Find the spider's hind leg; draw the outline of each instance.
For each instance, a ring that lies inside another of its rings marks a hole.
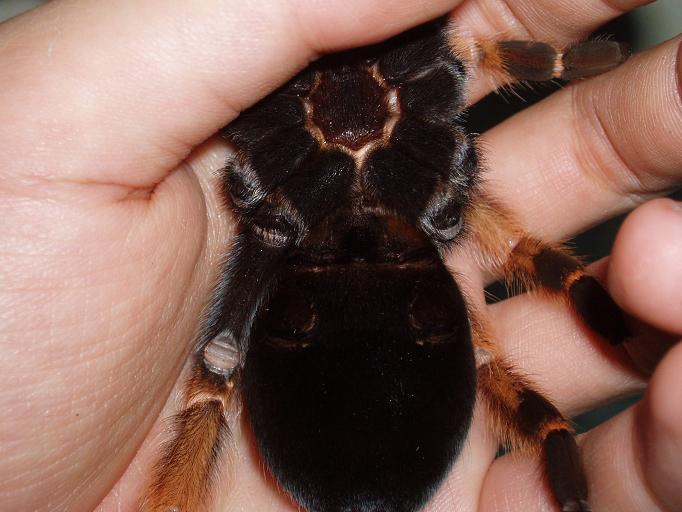
[[[587,500],[588,491],[580,457],[570,424],[549,400],[533,389],[530,383],[499,358],[479,368],[479,388],[493,420],[495,430],[507,446],[529,452],[541,451],[545,473],[552,492],[564,512],[585,512],[590,510]]]
[[[148,487],[140,508],[141,512],[167,512],[200,510],[205,504],[210,494],[212,480],[216,472],[216,464],[231,432],[224,414],[230,404],[238,375],[236,371],[237,360],[235,348],[220,337],[207,345],[195,360],[191,375],[185,385],[182,409],[173,419],[173,436],[164,447],[162,455],[154,468],[151,482]]]
[[[530,380],[519,372],[500,355],[494,336],[485,316],[470,304],[468,308],[473,345],[485,355],[479,362],[477,383],[480,396],[489,414],[492,429],[500,443],[511,450],[541,456],[541,467],[552,494],[559,504],[563,512],[587,512],[591,510],[588,503],[588,488],[578,448],[571,424],[551,402],[537,390]]]

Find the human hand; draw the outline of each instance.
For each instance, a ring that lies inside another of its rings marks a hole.
[[[95,508],[133,510],[150,470],[164,421],[176,406],[170,393],[182,367],[222,255],[228,249],[232,222],[217,199],[211,174],[225,162],[227,147],[209,136],[320,53],[378,40],[453,8],[456,2],[311,4],[281,3],[242,5],[235,2],[176,3],[141,1],[112,3],[56,2],[0,26],[2,174],[2,336],[3,352],[0,402],[7,413],[0,424],[0,502],[6,510],[91,510]],[[532,234],[560,239],[681,183],[681,129],[679,39],[638,57],[612,73],[569,88],[486,134],[492,191],[501,191]],[[567,415],[644,386],[631,368],[604,357],[564,310],[524,296],[490,308],[504,350],[540,383]],[[664,400],[674,401],[674,369],[682,365],[678,347],[659,367],[645,403],[586,437],[586,462],[595,510],[652,510],[627,494],[652,489],[658,502],[679,498],[672,487],[655,488],[648,480],[613,486],[614,470],[603,465],[630,432],[646,432],[647,474],[667,474],[653,483],[680,483],[682,476],[665,465],[680,456],[670,447],[669,414],[680,414]],[[493,463],[495,445],[483,435],[484,419],[477,416],[467,448],[433,504],[434,510],[451,502],[468,511],[509,502],[508,510],[540,510],[550,500],[528,460],[504,458]],[[682,239],[672,232],[680,226],[663,215],[661,203],[651,203],[635,214],[619,238],[607,278],[615,297],[633,315],[680,334],[680,325],[660,323],[675,316],[664,309],[679,306],[679,291],[662,287],[634,295],[630,276],[642,253],[627,232],[664,233],[667,247]],[[480,36],[504,33],[564,43],[582,36],[617,13],[600,2],[584,0],[580,11],[572,1],[551,8],[566,15],[540,19],[528,6],[543,4],[538,0],[514,0],[528,32],[510,16],[486,18],[485,2],[465,0],[454,17]],[[216,502],[229,510],[285,510],[294,508],[263,475],[247,431],[236,431],[231,483],[219,490]],[[679,283],[680,267],[671,262],[665,271],[660,263],[648,267],[653,276],[638,285],[655,284],[658,275]],[[645,217],[670,225],[669,231],[648,231]],[[485,78],[474,83],[472,102],[487,91]],[[657,297],[661,305],[651,315],[651,301],[636,302],[633,297]]]

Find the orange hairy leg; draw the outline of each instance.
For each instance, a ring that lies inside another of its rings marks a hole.
[[[587,485],[578,450],[569,421],[565,419],[552,403],[534,389],[527,379],[515,372],[512,367],[500,359],[496,359],[478,369],[478,373],[481,395],[492,418],[493,428],[505,445],[513,449],[532,453],[541,451],[544,472],[553,493],[564,512],[589,511]]]
[[[585,41],[567,48],[559,48],[543,42],[519,40],[492,40],[468,38],[453,35],[450,39],[451,50],[456,55],[470,66],[480,66],[489,72],[513,81],[548,81],[554,79],[570,80],[601,74],[622,64],[630,55],[629,47],[623,43],[604,40]]]
[[[478,369],[478,390],[488,412],[492,429],[502,445],[514,451],[533,454],[541,453],[543,473],[557,502],[565,512],[589,512],[587,485],[581,460],[571,424],[548,399],[535,389],[529,378],[524,376],[498,354],[495,342],[481,315],[470,310],[473,344],[489,354],[489,360],[481,363]]]
[[[511,214],[495,199],[481,195],[468,212],[468,219],[477,252],[486,256],[476,258],[480,267],[488,271],[502,274],[510,286],[519,285],[530,291],[536,291],[568,303],[576,314],[587,327],[613,344],[622,343],[629,335],[624,314],[596,279],[586,274],[583,263],[563,245],[542,241],[527,234],[516,224]]]
[[[231,380],[208,371],[200,364],[195,364],[190,378],[187,383],[182,411],[175,416],[173,438],[165,445],[162,456],[154,468],[152,479],[140,509],[145,512],[173,512],[199,510],[209,496],[216,462],[229,435],[229,429],[225,416],[225,411],[231,400],[234,384]]]

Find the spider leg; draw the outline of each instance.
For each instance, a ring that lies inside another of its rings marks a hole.
[[[259,184],[253,176],[240,182],[239,171],[249,171],[246,166],[228,168],[227,175],[238,215],[242,215],[242,230],[237,236],[206,313],[195,352],[195,362],[192,375],[186,385],[183,409],[175,418],[175,432],[156,467],[142,507],[144,512],[187,512],[199,510],[209,497],[215,465],[229,430],[225,416],[246,352],[252,326],[262,303],[266,301],[282,274],[281,263],[301,239],[308,222],[316,222],[334,208],[343,196],[338,189],[349,185],[352,175],[352,159],[345,154],[319,153],[309,164],[308,171],[318,178],[314,182],[302,174],[292,176],[278,188],[270,190],[255,207],[251,197]]]
[[[596,279],[586,274],[583,263],[564,246],[541,241],[529,235],[515,225],[511,215],[494,199],[482,195],[481,199],[474,203],[468,213],[468,221],[478,250],[486,255],[486,259],[477,259],[481,267],[496,272],[502,272],[509,283],[519,283],[527,289],[541,292],[548,296],[566,301],[588,328],[613,344],[621,344],[630,334],[623,313]]]
[[[577,314],[591,330],[602,336],[612,344],[618,344],[624,341],[630,334],[622,311],[613,301],[606,291],[595,278],[586,274],[582,263],[561,245],[554,245],[526,236],[519,241],[509,257],[505,269],[508,276],[524,283],[528,288],[541,290],[545,293],[566,299]]]
[[[225,411],[231,401],[235,384],[234,374],[227,376],[218,374],[208,369],[203,360],[196,360],[186,386],[183,401],[183,409],[174,417],[174,436],[164,447],[162,456],[156,464],[154,468],[151,482],[142,501],[140,510],[144,512],[174,512],[199,510],[207,499],[211,489],[211,481],[215,472],[216,462],[230,433],[225,416]]]
[[[581,461],[570,423],[561,414],[551,402],[533,388],[527,379],[515,372],[511,366],[501,359],[496,358],[478,370],[479,388],[493,420],[493,427],[506,445],[514,449],[532,453],[541,451],[544,470],[552,492],[559,503],[563,512],[590,511],[587,501],[588,490]]]
[[[571,425],[551,402],[535,389],[529,379],[513,368],[499,353],[489,327],[475,307],[468,304],[473,343],[477,349],[481,349],[489,355],[488,359],[479,362],[478,375],[478,388],[491,418],[492,428],[503,445],[513,450],[533,454],[541,453],[543,471],[552,492],[564,512],[585,512],[591,510],[587,502],[588,490],[583,468]]]
[[[273,226],[261,223],[255,223],[245,228],[237,237],[206,313],[195,354],[192,372],[185,386],[181,410],[173,420],[173,433],[153,471],[153,476],[140,506],[143,512],[180,512],[200,510],[208,499],[217,461],[225,441],[230,435],[225,413],[232,399],[252,323],[261,302],[276,279],[275,269],[287,252],[287,244],[282,242],[291,238],[282,225]]]
[[[212,340],[222,332],[228,332],[238,345],[241,352],[245,352],[246,344],[252,323],[257,311],[276,279],[276,269],[288,252],[290,233],[284,233],[276,227],[266,226],[250,226],[237,235],[205,312],[195,351],[199,352]],[[270,238],[280,240],[285,239],[284,243],[274,245]]]
[[[605,72],[623,63],[630,55],[629,47],[623,43],[613,41],[601,40],[586,41],[564,49],[543,42],[516,40],[477,40],[454,35],[454,30],[449,42],[454,54],[470,65],[479,65],[493,72],[499,73],[511,80],[544,81],[555,79],[569,80],[587,77]]]

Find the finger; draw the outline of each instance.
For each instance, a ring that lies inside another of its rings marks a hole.
[[[166,173],[186,157],[189,151],[320,53],[377,41],[442,13],[457,4],[456,0],[417,2],[356,0],[327,2],[286,1],[244,2],[233,0],[214,0],[203,2],[167,2],[159,0],[130,0],[106,3],[82,1],[52,2],[0,26],[0,56],[3,72],[0,76],[0,138],[3,142],[0,168],[20,175],[92,183],[121,184],[132,187],[149,187],[159,182]]]
[[[614,400],[641,392],[645,385],[645,378],[634,366],[623,348],[608,346],[577,322],[569,307],[538,296],[528,296],[524,295],[496,304],[490,308],[490,316],[500,353],[532,381],[536,388],[554,403],[564,415],[572,417]]]
[[[487,132],[483,138],[488,168],[492,170],[487,176],[491,190],[513,208],[526,228],[537,236],[554,239],[565,238],[611,216],[626,210],[652,196],[673,189],[682,182],[682,103],[680,83],[682,79],[682,38],[677,38],[635,57],[616,70],[590,80],[574,84]]]
[[[652,511],[680,510],[682,506],[682,467],[679,463],[682,453],[682,355],[682,345],[678,344],[663,360],[654,375],[644,399],[634,407],[585,435],[581,443],[594,510],[634,512],[643,510]]]
[[[682,278],[682,204],[669,199],[660,199],[648,203],[637,209],[625,221],[618,234],[610,264],[609,287],[615,300],[628,312],[646,322],[666,331],[682,334],[682,294],[679,289]]]
[[[682,361],[682,343],[667,355],[655,373],[646,396],[643,401],[581,437],[581,448],[589,489],[589,500],[593,510],[604,512],[672,511],[682,509],[682,494],[679,490],[682,483],[682,467],[679,463],[682,452]],[[481,512],[507,510],[546,511],[556,506],[542,477],[538,458],[506,456],[496,460],[486,478],[482,492]]]
[[[600,26],[630,10],[652,2],[653,0],[481,0],[475,1],[469,0],[456,9],[453,18],[456,24],[478,39],[526,39],[542,41],[562,47],[583,39]],[[495,83],[487,78],[484,70],[479,70],[472,79],[469,90],[469,100],[472,104],[495,88]]]
[[[448,264],[454,271],[458,284],[462,289],[468,304],[484,324],[497,353],[526,375],[536,388],[554,403],[564,415],[571,417],[615,399],[633,395],[644,388],[647,375],[623,347],[613,347],[587,329],[576,317],[570,306],[564,302],[539,294],[526,293],[488,305],[485,304],[483,276],[472,267],[472,262],[465,257],[448,259]],[[641,345],[643,354],[650,358],[655,357],[653,345],[663,344],[666,340],[651,339],[650,335],[640,337],[639,332],[635,343],[628,341],[628,347]],[[603,282],[608,261],[604,260],[588,267],[588,273]]]

